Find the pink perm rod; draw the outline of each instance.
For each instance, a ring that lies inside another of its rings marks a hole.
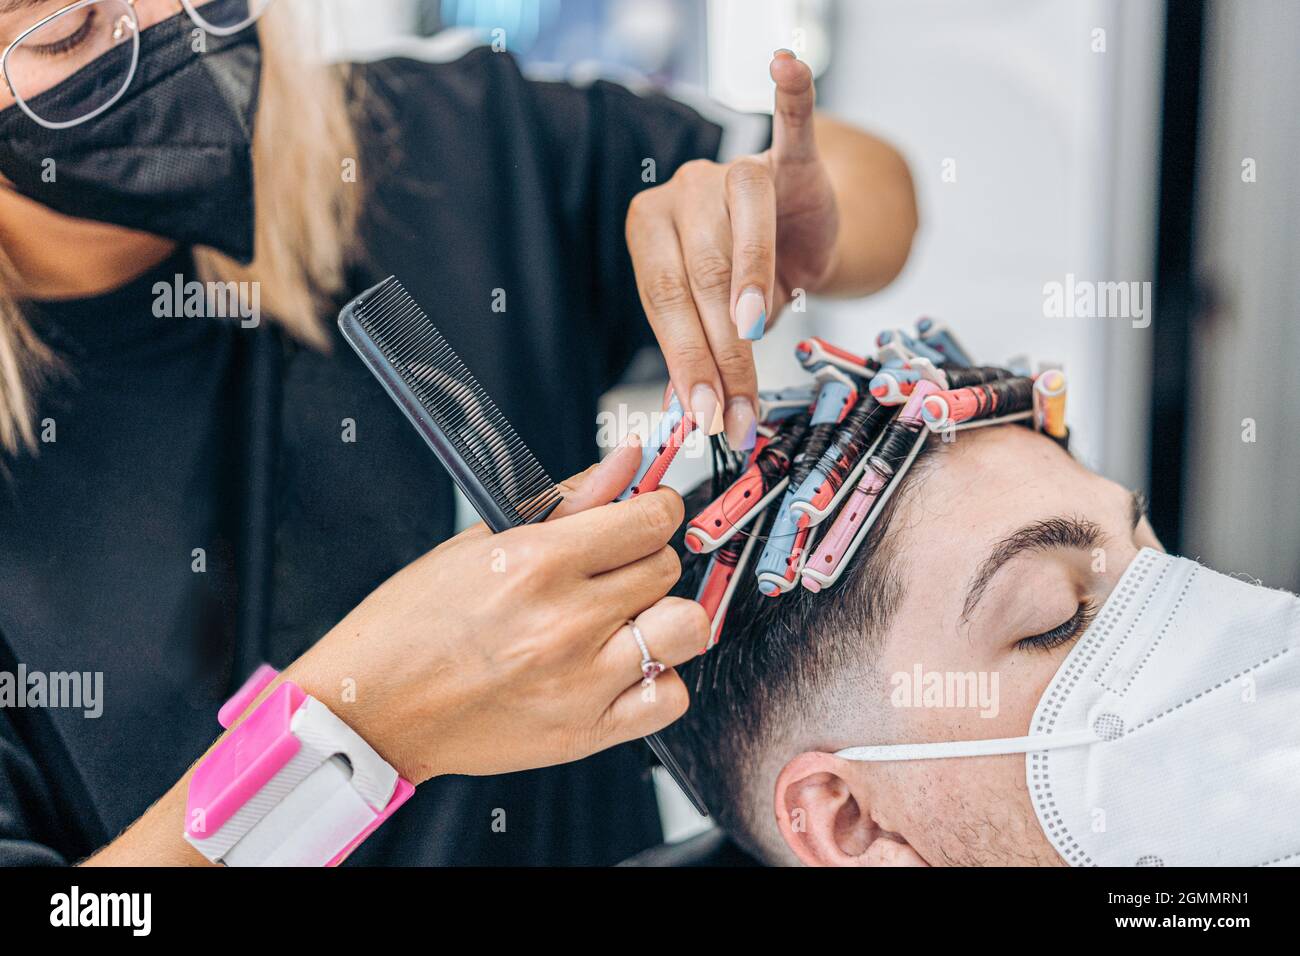
[[[885,487],[886,481],[868,467],[861,481],[850,496],[842,511],[805,567],[802,582],[805,588],[814,592],[820,591],[824,585],[820,578],[833,579],[843,558],[870,511],[879,493]]]
[[[855,549],[854,545],[861,532],[865,531],[868,517],[876,511],[876,500],[889,484],[890,478],[882,476],[868,464],[860,481],[815,552],[807,562],[803,572],[802,583],[806,589],[816,592],[838,580],[842,564]],[[922,410],[926,398],[940,390],[936,384],[927,380],[920,380],[891,428],[901,424],[923,429]],[[923,435],[918,435],[918,444]]]

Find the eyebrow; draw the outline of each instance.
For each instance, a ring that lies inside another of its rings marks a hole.
[[[1026,525],[997,543],[972,577],[961,617],[967,620],[984,595],[994,576],[1008,563],[1021,554],[1060,549],[1089,550],[1097,548],[1105,537],[1101,527],[1092,521],[1073,516],[1058,516]]]

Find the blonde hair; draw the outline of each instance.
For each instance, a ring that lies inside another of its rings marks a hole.
[[[296,339],[323,350],[329,341],[320,319],[321,309],[342,287],[360,205],[359,187],[344,177],[344,163],[357,158],[358,145],[348,103],[346,71],[312,57],[294,0],[271,4],[258,26],[262,47],[262,81],[254,141],[256,224],[256,259],[245,267],[209,248],[194,249],[196,267],[202,281],[259,281],[264,309]],[[0,453],[35,449],[35,395],[50,374],[59,368],[59,358],[40,340],[23,317],[17,275],[7,255],[0,248]]]

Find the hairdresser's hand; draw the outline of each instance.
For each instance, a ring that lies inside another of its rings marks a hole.
[[[710,624],[698,603],[664,597],[680,576],[680,564],[668,543],[683,517],[681,498],[668,489],[625,502],[608,504],[631,480],[640,458],[639,447],[625,447],[571,483],[565,502],[549,522],[493,536],[478,525],[413,563],[379,588],[284,675],[327,704],[414,783],[441,774],[494,774],[568,762],[661,729],[685,713],[689,696],[679,676],[671,669],[643,687],[639,646],[625,623],[635,617],[654,656],[671,668],[702,652]]]
[[[702,428],[714,433],[720,429],[716,410],[725,409],[725,430],[733,448],[753,447],[758,392],[751,346],[797,291],[819,292],[834,270],[840,224],[839,207],[828,171],[819,154],[814,131],[814,90],[811,70],[791,54],[779,52],[770,65],[776,91],[772,149],[724,165],[701,160],[685,164],[670,182],[637,195],[627,219],[627,235],[641,299],[666,358],[676,392]]]

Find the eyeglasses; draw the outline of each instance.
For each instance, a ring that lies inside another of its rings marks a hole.
[[[78,0],[51,12],[19,34],[0,56],[0,74],[9,97],[0,92],[0,111],[15,104],[38,124],[53,131],[83,124],[111,108],[125,93],[134,78],[139,59],[141,31],[184,11],[200,29],[216,36],[229,36],[250,27],[260,18],[273,0],[179,0],[104,0]],[[42,97],[93,63],[95,67],[69,95]],[[29,5],[39,13],[63,0],[35,0]]]

